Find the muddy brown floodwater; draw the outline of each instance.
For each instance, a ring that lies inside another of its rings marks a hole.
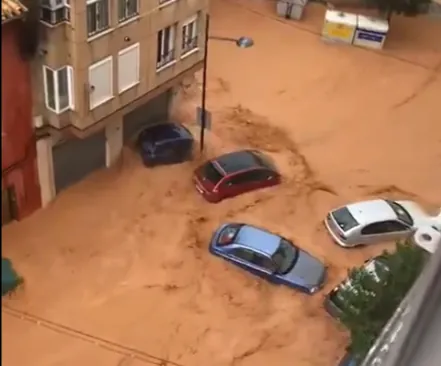
[[[215,0],[212,7],[212,34],[226,36],[250,35],[255,39],[255,47],[241,51],[229,43],[213,41],[210,45],[208,105],[213,114],[213,128],[207,139],[207,157],[241,147],[260,148],[273,156],[285,178],[282,186],[248,194],[216,205],[206,204],[191,186],[192,169],[201,160],[172,167],[145,169],[136,154],[127,149],[119,167],[97,173],[61,194],[53,204],[24,221],[2,228],[3,255],[11,258],[25,279],[25,285],[2,304],[2,359],[5,364],[27,366],[76,365],[137,366],[160,362],[151,355],[186,366],[293,366],[332,366],[343,353],[348,335],[322,308],[323,294],[344,278],[347,269],[386,248],[387,244],[348,252],[335,246],[323,230],[321,222],[328,209],[351,200],[377,196],[415,199],[430,208],[441,206],[441,118],[440,101],[441,25],[422,18],[410,19],[395,18],[386,51],[378,52],[325,44],[318,37],[325,9],[311,5],[300,23],[274,18],[273,2]],[[284,234],[331,266],[326,290],[311,297],[265,283],[207,254],[207,244],[213,230],[224,221],[246,221]],[[193,113],[200,96],[200,75],[184,84],[173,115],[196,132]]]

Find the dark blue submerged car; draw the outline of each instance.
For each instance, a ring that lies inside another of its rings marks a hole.
[[[271,282],[288,286],[302,291],[308,294],[314,294],[323,286],[326,275],[326,268],[324,264],[305,251],[297,247],[287,239],[262,229],[246,224],[231,223],[222,225],[213,235],[209,248],[211,253],[225,259],[242,268]]]
[[[138,138],[138,143],[142,159],[146,166],[151,167],[156,165],[181,163],[192,159],[192,154],[194,139],[189,130],[182,125],[173,123],[163,123],[147,127],[140,134]]]

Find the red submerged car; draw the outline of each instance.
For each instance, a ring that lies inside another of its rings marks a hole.
[[[254,190],[279,184],[282,181],[280,175],[271,159],[259,151],[251,150],[244,150],[226,154],[206,162],[195,171],[194,180],[196,188],[207,201],[214,203],[218,202],[226,198],[233,197],[240,194]]]

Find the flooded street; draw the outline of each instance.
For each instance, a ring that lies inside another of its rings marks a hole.
[[[265,366],[273,363],[282,366],[334,366],[347,345],[347,334],[322,308],[323,295],[345,277],[347,269],[382,251],[387,245],[346,251],[333,244],[321,224],[328,210],[349,201],[370,197],[410,198],[432,209],[441,206],[441,45],[436,36],[441,33],[441,24],[421,19],[396,19],[387,50],[379,53],[356,48],[324,44],[319,36],[325,8],[311,5],[301,23],[275,18],[272,1],[216,1],[212,2],[212,35],[228,37],[251,36],[256,45],[244,51],[227,42],[210,41],[207,105],[213,116],[212,129],[207,135],[205,157],[196,156],[194,162],[151,169],[144,168],[138,155],[127,148],[118,167],[99,172],[61,194],[53,204],[21,222],[2,228],[3,256],[11,258],[18,272],[25,278],[25,286],[2,304],[7,307],[2,315],[3,359],[6,364],[26,366],[78,365],[139,366],[169,360],[180,366]],[[283,234],[330,266],[326,289],[311,297],[264,282],[208,254],[207,246],[213,231],[225,221],[247,222]],[[194,188],[191,178],[193,169],[205,158],[246,146],[259,149],[273,156],[284,178],[284,184],[214,204],[205,203]],[[196,106],[200,104],[200,74],[187,81],[178,95],[173,114],[175,119],[185,123],[198,138],[199,129],[194,124]],[[418,38],[405,27],[418,29]]]

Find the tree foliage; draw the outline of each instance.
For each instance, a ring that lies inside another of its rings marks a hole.
[[[366,0],[369,5],[374,7],[378,9],[382,15],[386,17],[389,21],[393,14],[402,14],[408,16],[414,16],[419,14],[425,11],[432,0]]]
[[[350,352],[354,354],[364,356],[369,350],[385,325],[391,317],[421,272],[428,256],[424,250],[410,243],[397,243],[395,253],[385,252],[375,260],[370,270],[365,267],[355,268],[349,271],[350,285],[340,290],[339,296],[343,303],[343,313],[341,317],[342,323],[350,330],[351,336]]]

